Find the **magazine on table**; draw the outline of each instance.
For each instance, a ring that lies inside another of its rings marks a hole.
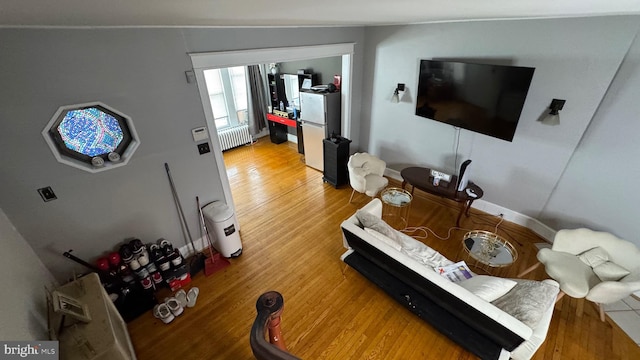
[[[457,282],[465,280],[471,278],[473,274],[467,265],[464,261],[461,261],[456,263],[449,265],[441,267],[437,267],[436,270],[438,273],[453,282]]]

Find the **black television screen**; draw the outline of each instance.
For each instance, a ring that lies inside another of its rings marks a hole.
[[[528,67],[480,64],[448,61],[421,60],[417,94],[416,115],[508,141],[512,141],[535,69]]]

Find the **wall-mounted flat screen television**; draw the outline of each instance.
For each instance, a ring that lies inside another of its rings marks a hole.
[[[526,67],[480,64],[449,61],[421,60],[420,66],[416,110],[416,115],[508,141],[512,141],[515,133],[535,69]]]

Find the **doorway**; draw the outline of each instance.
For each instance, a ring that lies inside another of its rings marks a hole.
[[[326,57],[341,56],[342,62],[342,84],[341,88],[342,106],[341,112],[343,136],[350,137],[351,121],[351,107],[352,85],[351,76],[353,72],[352,61],[354,50],[354,43],[282,48],[259,49],[244,51],[237,51],[190,54],[191,59],[198,86],[212,145],[212,150],[223,189],[225,201],[230,208],[235,210],[235,206],[219,140],[216,134],[215,120],[206,85],[205,76],[205,71],[209,69],[217,69],[261,63],[261,64],[289,61],[295,61]]]

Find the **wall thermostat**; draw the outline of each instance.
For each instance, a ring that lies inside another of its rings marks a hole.
[[[202,141],[208,139],[208,133],[206,127],[200,127],[198,128],[192,129],[192,133],[193,139],[196,142]]]

